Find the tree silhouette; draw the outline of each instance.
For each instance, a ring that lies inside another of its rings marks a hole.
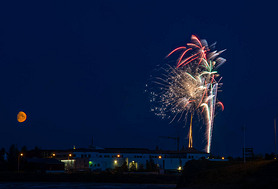
[[[16,170],[17,168],[19,152],[18,147],[17,149],[16,145],[12,144],[9,149],[8,156],[8,168],[11,170]]]

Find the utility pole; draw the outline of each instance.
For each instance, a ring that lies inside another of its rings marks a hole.
[[[244,163],[246,163],[245,150],[245,131],[246,129],[244,124],[243,129],[243,153]]]
[[[274,128],[275,142],[275,147],[274,154],[275,152],[274,156],[276,160],[276,116],[274,119]]]
[[[21,154],[18,154],[18,174],[20,170],[20,158],[23,157],[23,153],[19,153]]]
[[[20,164],[19,166],[20,162],[20,155],[18,155],[18,172],[19,174],[20,166]]]

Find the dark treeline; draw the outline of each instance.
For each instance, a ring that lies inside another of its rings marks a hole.
[[[24,146],[20,149],[14,144],[12,144],[7,151],[5,148],[1,148],[0,153],[0,171],[18,171],[19,168],[22,168],[25,166],[26,168],[26,159],[24,156],[28,151],[26,146]],[[33,157],[38,157],[39,159],[41,155],[39,152],[40,149],[37,147],[36,147],[28,152],[32,151]],[[19,166],[20,164],[20,167]]]

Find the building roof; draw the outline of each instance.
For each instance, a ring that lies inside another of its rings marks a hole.
[[[179,151],[173,150],[152,150],[145,148],[107,148],[99,149],[101,148],[96,149],[88,148],[75,148],[77,149],[59,150],[42,150],[44,151],[60,153],[64,153],[71,152],[71,153],[78,152],[85,152],[83,153],[90,152],[109,153],[118,153],[116,154],[124,153],[128,153],[147,154],[208,154],[205,152],[196,150],[195,148],[189,148],[183,149]]]
[[[189,153],[194,154],[208,154],[205,152],[199,151],[193,148],[189,148],[182,150],[178,151],[170,150],[152,150],[145,148],[114,148],[96,149],[90,149],[82,148],[80,149],[75,149],[74,152],[90,152],[109,153],[129,153],[148,154],[185,154]]]

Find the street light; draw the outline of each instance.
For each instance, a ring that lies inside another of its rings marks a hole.
[[[18,155],[18,172],[19,174],[20,162],[20,157],[24,157],[22,156],[25,154],[21,153]]]
[[[71,161],[69,161],[70,157],[72,157],[72,153],[69,153],[68,156],[68,172],[72,166],[72,158]]]

